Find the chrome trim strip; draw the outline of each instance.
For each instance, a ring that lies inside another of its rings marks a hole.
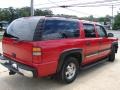
[[[110,50],[112,48],[108,48],[94,52],[91,53],[84,56],[87,58],[97,55],[100,53]]]
[[[100,53],[96,53],[94,54],[93,54],[85,56],[87,58],[94,56],[99,54]]]

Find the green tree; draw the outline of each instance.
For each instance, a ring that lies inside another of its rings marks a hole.
[[[17,8],[16,10],[18,18],[19,17],[26,17],[30,16],[30,7],[25,7],[21,8]]]
[[[120,13],[119,13],[115,16],[114,20],[113,29],[115,30],[120,29]]]
[[[57,17],[61,17],[70,18],[79,19],[77,16],[73,15],[60,14],[56,14],[58,15],[53,15]]]
[[[8,8],[9,16],[6,17],[10,19],[9,20],[10,22],[17,18],[18,18],[17,15],[16,9],[13,8],[13,7],[9,7],[11,8]]]
[[[46,16],[47,15],[52,16],[53,15],[52,11],[48,10],[44,10],[36,9],[35,12],[35,16]]]
[[[94,21],[94,17],[95,16],[91,15],[88,17],[89,21]]]
[[[17,18],[23,17],[27,17],[30,16],[30,7],[16,8],[16,9],[12,7],[8,7],[10,8],[0,8],[0,21],[5,21],[3,20],[11,22],[12,21]],[[45,10],[35,9],[35,16],[40,16],[53,15],[52,11],[48,10]]]

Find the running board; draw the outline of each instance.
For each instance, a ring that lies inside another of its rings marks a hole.
[[[95,62],[94,63],[85,65],[80,68],[80,70],[84,70],[94,66],[99,64],[104,63],[109,60],[107,59],[109,58],[106,58]]]

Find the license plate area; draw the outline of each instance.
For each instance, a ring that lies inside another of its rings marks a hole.
[[[12,71],[21,75],[23,75],[27,77],[32,77],[30,78],[35,77],[36,77],[37,73],[36,75],[36,70],[33,68],[19,63],[5,57],[4,58],[1,54],[0,59],[0,64],[6,67],[7,69],[8,67],[8,70]],[[13,72],[12,74],[14,74]]]
[[[9,61],[10,65],[14,68],[18,70],[18,66],[16,62],[12,61]]]
[[[8,65],[12,67],[13,68],[18,70],[18,64],[16,62],[9,60],[5,59],[7,60],[3,59],[4,60],[0,59],[0,63],[4,65]]]

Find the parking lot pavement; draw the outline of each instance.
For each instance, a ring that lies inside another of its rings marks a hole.
[[[49,78],[36,79],[32,79],[19,75],[9,76],[8,73],[7,69],[6,69],[0,65],[0,90],[119,90],[120,88],[120,52],[119,50],[116,56],[116,59],[114,63],[108,62],[101,64],[98,65],[83,71],[81,71],[76,80],[72,83],[67,85],[59,82],[56,80],[52,80]]]

